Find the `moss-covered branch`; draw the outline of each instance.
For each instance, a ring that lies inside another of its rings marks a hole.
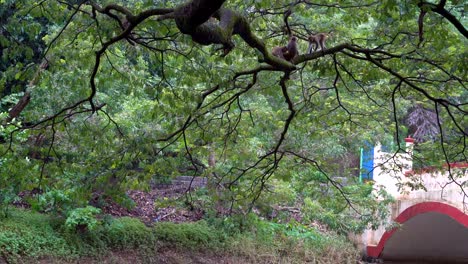
[[[147,10],[135,15],[132,12],[125,8],[114,4],[103,7],[93,4],[93,8],[99,12],[110,15],[112,10],[120,13],[124,15],[133,28],[143,21],[151,16],[159,16],[157,20],[165,20],[170,19],[174,20],[180,32],[191,36],[194,42],[203,45],[222,44],[224,51],[224,57],[235,47],[231,37],[238,34],[249,46],[258,50],[263,56],[265,62],[280,70],[289,71],[295,69],[295,65],[273,56],[263,41],[254,34],[251,30],[250,25],[246,18],[240,14],[230,9],[222,8],[225,0],[191,0],[173,9],[163,9],[159,8],[155,9]],[[217,19],[209,19],[213,17]]]

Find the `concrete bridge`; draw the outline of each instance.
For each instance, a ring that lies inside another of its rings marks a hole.
[[[386,260],[425,261],[429,260],[441,263],[468,263],[468,195],[468,163],[454,163],[442,168],[430,168],[414,171],[412,167],[412,156],[414,140],[410,138],[406,138],[406,153],[388,153],[383,151],[379,145],[374,148],[373,163],[373,179],[376,187],[381,186],[397,200],[390,208],[390,215],[386,222],[398,223],[398,227],[391,229],[382,226],[375,230],[366,230],[358,240],[365,254],[372,258],[382,258]]]

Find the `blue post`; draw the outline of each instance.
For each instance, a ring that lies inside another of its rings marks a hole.
[[[362,165],[361,176],[363,180],[373,180],[374,159],[374,146],[367,142],[366,141],[366,145],[363,150],[362,159]]]

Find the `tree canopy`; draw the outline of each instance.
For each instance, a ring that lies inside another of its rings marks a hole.
[[[370,193],[362,188],[345,186],[336,178],[357,176],[359,148],[369,142],[396,143],[395,152],[404,151],[403,138],[412,134],[420,143],[425,164],[438,165],[466,160],[467,112],[466,66],[467,56],[466,3],[462,1],[394,1],[334,1],[324,0],[272,1],[202,0],[182,1],[162,0],[100,1],[0,0],[0,39],[2,112],[0,172],[3,197],[13,197],[23,190],[60,190],[84,204],[98,191],[111,195],[130,188],[142,188],[150,181],[160,182],[174,175],[208,176],[231,207],[243,210],[267,197],[273,182],[300,183],[295,191],[317,200],[334,197],[326,202],[337,212],[348,206],[368,203],[361,199]],[[300,55],[288,62],[271,54],[273,46],[285,46],[290,34],[298,37]],[[308,36],[322,32],[329,33],[326,49],[307,54]]]

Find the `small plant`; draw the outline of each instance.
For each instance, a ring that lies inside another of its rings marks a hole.
[[[65,225],[68,229],[73,229],[80,232],[84,232],[87,230],[93,230],[99,223],[95,216],[101,212],[101,210],[92,206],[88,206],[83,208],[77,208],[70,211],[66,220]]]
[[[0,191],[0,217],[5,218],[9,216],[9,207],[11,203],[17,199],[17,195],[14,192],[12,188],[6,188],[1,190]]]

